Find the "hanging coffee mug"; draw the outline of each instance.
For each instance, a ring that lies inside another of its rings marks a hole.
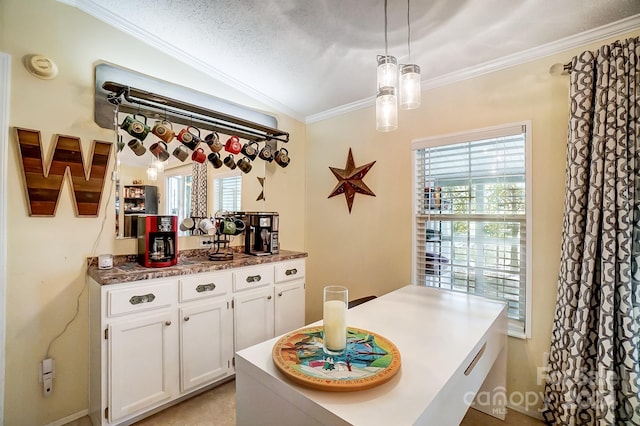
[[[242,147],[237,136],[233,135],[227,141],[225,145],[225,150],[233,154],[237,154],[241,152]]]
[[[165,120],[157,121],[151,131],[151,132],[157,136],[166,143],[170,143],[175,136],[175,132],[174,131],[171,123]]]
[[[216,169],[220,168],[223,164],[223,162],[217,152],[214,152],[209,154],[207,158],[214,168]]]
[[[147,124],[147,117],[141,114],[131,116],[127,116],[119,126],[132,136],[135,137],[141,141],[143,141],[151,130]],[[144,123],[136,118],[141,116],[144,120]]]
[[[250,159],[245,157],[238,160],[237,165],[240,170],[245,173],[249,173],[252,169],[252,165]]]
[[[159,161],[165,161],[169,159],[170,155],[168,151],[167,150],[167,146],[165,142],[164,141],[160,141],[153,144],[149,148],[153,155],[157,157]]]
[[[186,147],[182,145],[179,145],[174,149],[173,154],[176,158],[182,162],[183,162],[188,158],[189,154],[189,153]]]
[[[276,152],[274,156],[274,159],[278,165],[279,164],[283,168],[288,166],[290,161],[290,157],[288,155],[288,150],[284,148],[282,148]]]
[[[270,162],[273,160],[273,153],[270,147],[266,145],[260,150],[259,157],[264,160]]]
[[[223,145],[219,138],[219,136],[217,132],[213,132],[211,133],[205,137],[205,143],[208,145],[212,152],[218,152],[222,150],[224,146]]]
[[[233,154],[229,154],[224,160],[224,164],[232,170],[236,168],[236,163],[235,163]]]
[[[135,154],[135,155],[139,156],[143,155],[146,151],[146,149],[141,142],[137,139],[131,139],[128,143],[128,145]]]
[[[243,145],[241,152],[243,154],[250,159],[254,161],[258,154],[258,149],[259,147],[257,142],[253,141],[254,142],[249,142]]]
[[[191,150],[195,151],[200,141],[200,134],[199,129],[194,127],[190,126],[183,129],[177,134],[176,138]],[[198,135],[188,130],[193,129]]]
[[[192,156],[192,160],[203,164],[207,157],[204,152],[203,148],[198,148],[193,152]]]

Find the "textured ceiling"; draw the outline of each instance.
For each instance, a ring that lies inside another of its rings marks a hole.
[[[258,94],[272,106],[301,119],[372,97],[375,91],[376,55],[384,53],[384,0],[61,0],[83,9],[93,8],[93,14],[110,23],[120,19],[124,27],[131,26],[198,59],[247,91]],[[640,13],[640,0],[412,0],[411,5],[411,60],[421,66],[423,80],[428,80],[565,38]],[[396,56],[400,63],[407,63],[407,0],[388,0],[388,31],[389,53]]]

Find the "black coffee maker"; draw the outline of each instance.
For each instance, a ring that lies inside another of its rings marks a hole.
[[[279,253],[279,241],[278,237],[279,229],[279,214],[275,212],[245,212],[245,219],[246,223],[245,232],[245,253],[257,256],[275,254]]]
[[[146,267],[164,267],[176,265],[178,257],[177,238],[178,225],[177,224],[177,216],[169,216],[149,215],[138,217],[138,259],[140,264]]]

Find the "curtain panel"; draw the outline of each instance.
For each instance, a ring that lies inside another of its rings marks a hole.
[[[570,111],[566,174],[566,190],[559,283],[545,390],[545,406],[543,415],[547,424],[570,425],[640,425],[639,390],[640,299],[638,262],[640,258],[640,162],[639,157],[640,115],[640,37],[605,45],[595,52],[587,51],[573,58],[570,76]]]

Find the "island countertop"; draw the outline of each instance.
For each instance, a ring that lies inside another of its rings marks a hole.
[[[99,284],[104,285],[120,283],[201,273],[277,262],[307,257],[307,253],[294,251],[282,250],[277,254],[262,256],[249,255],[242,252],[235,252],[232,260],[216,261],[208,260],[208,250],[188,250],[179,252],[178,264],[174,266],[161,268],[148,268],[137,263],[136,255],[130,255],[114,256],[114,266],[110,269],[98,269],[96,258],[88,258],[87,274]]]

